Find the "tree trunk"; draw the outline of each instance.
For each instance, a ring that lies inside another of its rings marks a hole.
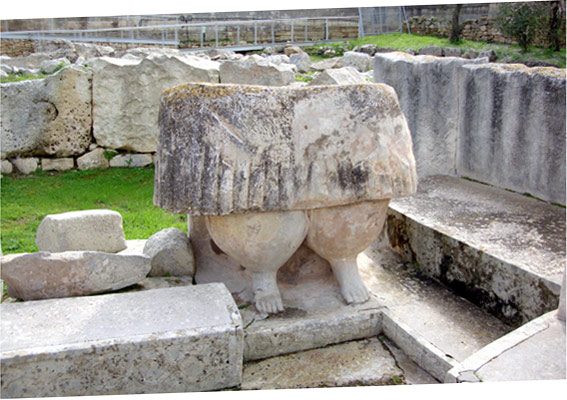
[[[461,4],[457,4],[454,9],[453,11],[452,18],[452,23],[450,41],[452,43],[458,43],[460,40],[460,34],[461,28],[459,24],[459,16],[463,5]]]

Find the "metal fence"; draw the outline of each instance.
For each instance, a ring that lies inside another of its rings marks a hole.
[[[188,48],[219,47],[248,47],[263,44],[273,44],[287,42],[319,42],[354,39],[360,36],[359,17],[316,17],[285,19],[201,22],[189,23],[176,23],[129,27],[124,27],[93,29],[25,31],[9,31],[0,33],[0,39],[17,39],[40,40],[67,39],[72,41],[108,43],[147,44]]]
[[[411,32],[407,19],[405,7],[401,6],[399,7],[371,7],[359,8],[359,34],[361,38],[371,35],[376,35],[392,33],[403,33],[403,25],[406,24],[407,32]]]

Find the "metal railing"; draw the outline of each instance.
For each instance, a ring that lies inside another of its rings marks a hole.
[[[18,39],[41,40],[66,39],[71,41],[88,42],[142,44],[182,47],[186,45],[193,47],[231,47],[232,43],[236,42],[236,46],[240,46],[243,38],[248,45],[269,44],[275,44],[289,41],[294,42],[315,42],[352,39],[359,37],[358,28],[355,37],[331,37],[331,31],[342,24],[351,29],[357,28],[359,24],[359,16],[344,17],[313,17],[282,19],[175,23],[163,25],[155,25],[92,29],[66,30],[57,29],[38,31],[10,31],[0,33],[0,39]]]

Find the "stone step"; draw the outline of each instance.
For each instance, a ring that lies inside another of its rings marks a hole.
[[[216,390],[240,385],[242,376],[243,342],[242,320],[231,296],[224,284],[212,284],[150,290],[138,292],[22,302],[0,305],[2,314],[0,352],[2,368],[2,397],[6,398],[186,392]]]
[[[565,262],[565,209],[533,198],[475,182],[448,176],[433,176],[421,180],[416,195],[391,201],[387,225],[387,233],[391,247],[407,262],[413,264],[420,272],[441,282],[459,294],[477,304],[512,326],[517,327],[545,313],[557,308]]]
[[[381,324],[382,333],[422,368],[442,383],[446,373],[468,357],[512,330],[512,328],[467,300],[455,294],[445,286],[421,274],[388,247],[386,238],[382,237],[364,252],[359,255],[357,260],[361,277],[374,296],[376,301],[383,306]]]
[[[540,380],[563,380],[567,378],[566,371],[566,328],[565,321],[560,320],[555,310],[535,319],[488,345],[448,372],[444,382],[476,382],[481,381],[490,382]]]
[[[353,386],[375,386],[407,384],[439,383],[435,379],[411,362],[402,362],[398,366],[398,360],[390,350],[390,346],[396,347],[391,343],[385,344],[386,339],[382,337],[373,337],[367,339],[357,340],[321,348],[249,362],[244,364],[242,390],[332,387]]]

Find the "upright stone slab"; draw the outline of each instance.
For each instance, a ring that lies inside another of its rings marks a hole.
[[[155,54],[143,59],[129,60],[105,57],[97,59],[93,64],[93,114],[94,118],[93,133],[97,144],[102,147],[146,153],[155,151],[158,133],[157,121],[160,95],[165,89],[188,81],[219,82],[219,63],[192,56],[169,56]]]
[[[1,304],[2,320],[1,355],[2,371],[1,380],[2,398],[162,393],[216,390],[240,385],[242,374],[243,346],[243,332],[240,314],[230,294],[222,284],[208,284],[110,295],[6,304]]]
[[[55,252],[87,250],[114,253],[126,249],[126,244],[122,224],[122,216],[116,211],[100,209],[102,210],[85,210],[56,214],[47,215],[40,224],[36,233],[36,244],[41,251]]]
[[[419,178],[434,175],[455,175],[459,116],[459,77],[463,64],[476,63],[485,63],[487,59],[475,60],[467,60],[459,58],[426,56],[412,56],[406,53],[394,52],[374,55],[374,82],[381,82],[392,86],[398,94],[400,105],[407,119],[413,142],[418,174]]]
[[[564,69],[550,68],[530,68],[522,65],[491,64],[487,65],[467,65],[462,68],[462,81],[459,99],[459,144],[457,162],[457,174],[521,193],[528,193],[548,201],[565,204],[566,152],[565,144],[566,136],[566,75]]]
[[[257,55],[253,55],[237,61],[227,61],[222,63],[220,67],[220,82],[224,84],[226,83],[256,85],[277,86],[289,85],[295,81],[294,76],[295,76],[292,65],[283,63],[275,64]]]
[[[360,84],[296,88],[232,85],[186,84],[169,89],[162,95],[159,122],[161,133],[158,144],[154,204],[171,212],[195,215],[223,215],[256,211],[284,211],[313,209],[383,199],[412,194],[416,189],[417,182],[409,132],[395,93],[388,85]]]

